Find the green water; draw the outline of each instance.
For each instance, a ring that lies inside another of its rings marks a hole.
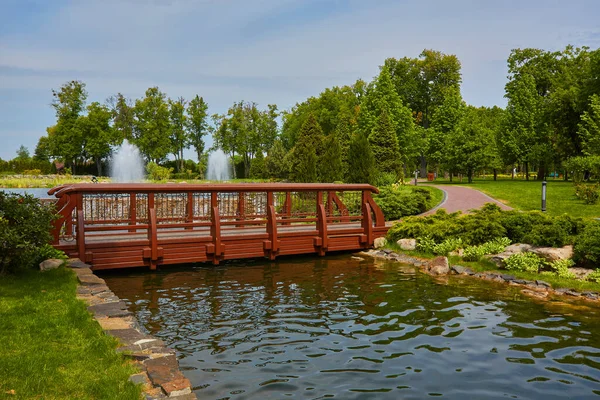
[[[506,399],[600,398],[600,308],[590,303],[536,302],[522,296],[515,287],[464,277],[450,277],[437,280],[419,273],[412,267],[368,259],[361,261],[344,255],[324,258],[283,259],[277,262],[236,263],[217,267],[205,266],[168,269],[155,273],[144,271],[117,273],[103,276],[112,290],[127,302],[145,329],[177,350],[180,364],[200,399],[324,399],[416,399],[440,396],[451,399]]]

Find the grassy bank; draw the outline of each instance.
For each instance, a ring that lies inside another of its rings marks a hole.
[[[0,363],[0,398],[21,399],[39,398],[48,399],[141,399],[141,389],[128,381],[128,377],[137,370],[126,362],[123,357],[115,352],[116,340],[104,334],[99,326],[87,311],[84,303],[75,298],[76,277],[70,270],[62,268],[44,273],[37,271],[29,271],[13,276],[3,276],[0,280]]]
[[[465,186],[477,189],[502,202],[514,208],[527,211],[541,209],[541,196],[542,184],[538,181],[533,181],[502,179],[495,181],[489,179],[475,179],[470,185],[466,181],[458,182],[456,178],[452,183],[447,180],[438,179],[433,183],[444,185],[448,184]],[[592,205],[585,205],[582,200],[576,198],[573,183],[560,180],[549,179],[547,185],[547,213],[556,216],[566,214],[576,217],[600,218],[600,204]]]
[[[510,271],[499,267],[490,261],[484,259],[474,262],[465,261],[461,258],[456,256],[448,256],[449,265],[459,265],[471,268],[474,272],[493,272],[503,274],[514,275],[517,279],[534,280],[541,280],[550,284],[555,289],[563,288],[568,289],[574,289],[580,292],[591,291],[596,292],[600,292],[600,283],[571,279],[562,278],[552,275],[518,271]],[[425,253],[417,251],[404,251],[394,243],[388,243],[385,247],[398,253],[402,253],[416,257],[427,259],[432,259],[438,256],[429,253]]]
[[[431,199],[428,206],[428,209],[432,209],[438,205],[443,201],[444,197],[444,192],[434,187],[428,186],[419,186],[425,188],[429,191],[431,195]]]
[[[0,177],[0,188],[50,188],[64,184],[81,183],[91,183],[91,177],[89,176],[50,175],[30,176],[16,175],[4,175]],[[111,178],[101,177],[97,179],[101,182],[109,182]]]

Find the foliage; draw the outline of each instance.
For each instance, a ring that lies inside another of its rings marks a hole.
[[[590,97],[589,104],[589,110],[584,112],[581,116],[581,121],[578,127],[578,134],[582,142],[583,151],[585,155],[591,156],[595,155],[600,157],[600,97],[597,93]]]
[[[560,278],[570,279],[574,279],[577,277],[573,273],[568,270],[568,268],[572,267],[574,264],[573,260],[569,259],[563,260],[556,260],[548,264],[550,269],[553,274]]]
[[[433,246],[433,253],[437,255],[447,255],[451,252],[456,250],[462,247],[462,238],[449,238],[440,243]]]
[[[424,237],[418,237],[416,241],[416,250],[417,250],[424,253],[433,253],[436,243],[433,239],[427,236],[422,236]]]
[[[600,269],[595,269],[594,271],[587,276],[587,280],[598,283],[600,283]]]
[[[68,256],[61,250],[56,249],[51,245],[46,243],[39,247],[36,252],[36,256],[35,265],[40,265],[38,264],[48,259],[58,259],[67,260]]]
[[[285,163],[286,157],[286,153],[285,149],[281,140],[276,139],[272,146],[269,150],[266,158],[265,159],[265,172],[269,177],[281,179],[286,178],[288,174],[289,168]]]
[[[600,155],[596,155],[594,156],[578,157],[574,157],[570,158],[563,163],[564,167],[569,171],[573,173],[573,178],[574,182],[578,183],[582,181],[586,178],[588,179],[592,176],[600,177]]]
[[[431,194],[428,190],[420,188],[408,187],[393,185],[392,186],[380,187],[380,193],[374,196],[375,201],[381,209],[387,220],[396,220],[406,216],[419,214],[425,212],[428,208],[431,198]]]
[[[342,151],[338,137],[334,134],[331,134],[324,138],[323,145],[324,149],[319,162],[319,169],[318,173],[320,182],[330,183],[342,180],[343,176]]]
[[[147,160],[157,163],[166,157],[171,151],[171,143],[169,139],[170,128],[169,113],[169,109],[165,93],[161,92],[158,87],[153,87],[146,90],[145,98],[136,100],[134,108],[135,123],[134,128],[134,135],[135,143]]]
[[[512,255],[505,260],[506,269],[511,270],[531,272],[539,272],[544,262],[542,258],[533,253],[524,252],[522,253],[517,253]]]
[[[42,205],[39,200],[30,195],[19,195],[0,191],[0,275],[30,268],[35,267],[39,252],[51,239],[50,234],[51,224],[55,216],[52,205]]]
[[[600,222],[595,221],[588,224],[583,230],[580,235],[577,236],[574,243],[574,254],[573,258],[576,263],[591,266],[598,265],[600,262]]]
[[[359,133],[355,133],[350,141],[348,153],[348,168],[347,183],[374,183],[376,175],[375,172],[375,159],[367,138],[367,137]]]
[[[390,120],[386,109],[384,108],[379,116],[376,124],[373,128],[368,138],[374,156],[377,161],[377,167],[378,173],[394,173],[398,176],[400,169],[400,151],[398,145],[398,140],[394,129]]]
[[[173,168],[169,168],[163,167],[153,162],[151,162],[146,165],[146,169],[150,178],[151,179],[157,181],[167,180],[170,176],[173,171]]]
[[[600,184],[577,184],[573,187],[575,187],[575,196],[580,199],[586,204],[590,205],[597,204],[600,198]]]
[[[315,117],[311,114],[302,127],[296,144],[290,152],[290,176],[293,181],[298,182],[317,182],[318,176],[317,164],[322,150],[323,136],[322,131]]]
[[[265,168],[265,159],[262,151],[258,151],[251,163],[249,174],[249,178],[256,178],[261,179],[266,177]]]
[[[204,136],[209,132],[209,128],[207,120],[208,114],[208,105],[203,98],[196,95],[193,99],[189,101],[187,109],[187,117],[185,121],[187,132],[187,144],[195,149],[198,160],[201,160],[205,149]]]
[[[506,247],[512,243],[510,239],[505,237],[501,237],[482,244],[477,246],[469,246],[464,249],[463,258],[468,261],[478,261],[482,256],[492,254],[497,254],[503,252]]]

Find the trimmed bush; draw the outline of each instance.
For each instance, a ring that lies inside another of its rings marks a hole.
[[[569,259],[564,260],[557,260],[550,263],[549,266],[553,274],[560,278],[574,279],[577,277],[573,273],[568,270],[568,268],[572,267],[574,264],[573,260]]]
[[[462,240],[459,238],[450,238],[443,241],[442,243],[438,244],[433,247],[433,253],[437,255],[448,255],[449,253],[458,249],[462,246]]]
[[[147,163],[146,169],[149,175],[152,180],[167,180],[170,176],[173,171],[173,168],[168,168],[160,166],[153,162]]]
[[[574,261],[579,264],[591,266],[598,265],[600,262],[600,222],[595,221],[595,222],[589,224],[576,239],[574,245]]]
[[[416,215],[425,212],[431,199],[431,195],[428,190],[421,188],[415,188],[392,185],[380,188],[380,193],[373,198],[381,209],[387,220],[396,220],[406,216]]]
[[[51,240],[50,231],[55,214],[52,205],[44,205],[31,195],[22,195],[0,192],[0,274],[13,273],[19,270],[35,267],[38,260],[48,250],[46,246]]]

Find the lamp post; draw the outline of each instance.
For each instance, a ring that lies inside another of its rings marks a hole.
[[[546,204],[547,186],[547,182],[544,180],[542,183],[542,199],[541,210],[542,212],[546,212]]]

